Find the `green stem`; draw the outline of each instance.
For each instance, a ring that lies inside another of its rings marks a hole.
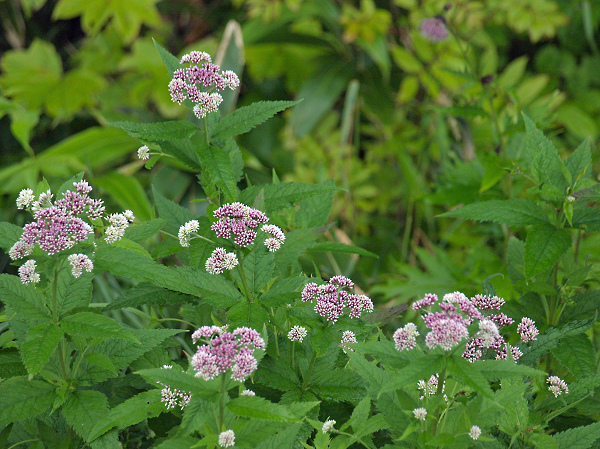
[[[8,449],[12,449],[22,444],[30,442],[39,441],[39,438],[35,438],[35,439],[24,440],[9,447]]]
[[[292,342],[291,359],[291,366],[292,370],[294,370],[295,360],[294,362],[295,350],[295,342]]]
[[[243,258],[241,252],[238,251],[238,258],[240,261],[237,267],[240,274],[240,278],[241,278],[244,290],[244,293],[247,299],[250,303],[253,303],[253,297],[250,291],[245,273],[245,272],[242,267],[243,263]]]
[[[210,143],[208,132],[208,123],[207,118],[203,118],[204,140],[207,147],[211,144]]]
[[[220,393],[219,414],[219,427],[220,431],[224,431],[224,415],[225,403],[226,385],[226,381],[227,381],[225,373],[221,373],[220,377],[221,377]]]
[[[548,423],[557,416],[558,416],[569,409],[573,407],[580,402],[588,398],[592,394],[588,394],[582,398],[570,404],[565,406],[558,410],[548,415],[546,419],[546,423]]]
[[[351,438],[361,444],[368,449],[373,449],[371,448],[373,447],[369,446],[359,438],[354,435],[350,434],[346,432],[338,431],[335,432],[338,433],[338,434],[347,436]]]
[[[52,318],[53,323],[58,325],[59,321],[58,298],[57,288],[58,280],[58,276],[61,270],[63,269],[61,260],[55,271],[54,277],[52,285]],[[64,334],[60,340],[58,346],[59,361],[62,375],[65,382],[68,382],[69,378],[66,368],[65,360],[64,347]]]

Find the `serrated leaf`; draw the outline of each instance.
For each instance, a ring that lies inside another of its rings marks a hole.
[[[176,139],[190,139],[199,129],[197,125],[185,120],[174,120],[170,121],[151,123],[141,123],[124,121],[108,122],[111,126],[122,129],[131,136],[147,142],[158,142]]]
[[[32,327],[28,330],[23,344],[20,349],[23,360],[29,374],[37,374],[48,361],[60,342],[63,334],[61,330],[54,323],[46,322]]]
[[[405,368],[400,371],[382,386],[379,394],[386,392],[405,388],[409,385],[416,385],[416,382],[421,379],[427,379],[433,374],[441,372],[445,365],[445,358],[439,354],[428,354],[412,362]]]
[[[265,357],[259,365],[254,377],[254,381],[259,384],[266,385],[272,388],[278,389],[282,391],[290,391],[295,389],[299,386],[300,382],[296,372],[292,370],[288,364],[278,359],[274,359],[270,357]]]
[[[527,366],[516,364],[512,361],[504,360],[487,360],[483,361],[477,361],[471,365],[489,381],[500,380],[504,378],[516,377],[520,378],[524,376],[535,377],[546,376],[545,372]]]
[[[55,398],[55,388],[48,383],[36,380],[29,381],[24,377],[5,379],[0,386],[0,425],[4,426],[10,423],[37,416],[50,408]]]
[[[57,307],[59,315],[62,316],[74,309],[81,307],[87,307],[92,299],[92,285],[93,273],[84,272],[77,278],[74,277],[69,269],[63,269],[58,273],[56,294],[57,296]]]
[[[152,215],[152,207],[144,190],[137,178],[116,172],[111,172],[94,179],[94,183],[108,192],[123,209],[131,210],[137,218],[143,221],[147,221],[151,219]]]
[[[600,423],[596,422],[596,423],[569,429],[563,432],[558,433],[553,436],[554,440],[558,443],[558,449],[588,449],[592,448],[594,443],[600,438]]]
[[[547,225],[534,226],[528,233],[525,245],[524,260],[525,274],[527,279],[529,279],[537,274],[541,273],[556,263],[559,259],[571,245],[571,237],[567,231]]]
[[[95,439],[98,435],[92,435],[92,428],[99,422],[105,420],[109,410],[107,397],[102,392],[91,390],[76,390],[68,399],[61,411],[67,422],[73,429],[84,441],[89,442]]]
[[[116,375],[118,374],[116,369],[110,358],[106,354],[100,353],[86,353],[84,356],[87,361],[91,363],[109,371]]]
[[[9,348],[0,350],[0,378],[7,378],[25,375],[28,373],[22,362],[19,352],[16,348]]]
[[[526,348],[523,344],[520,348],[523,354],[519,360],[519,364],[531,365],[541,358],[546,352],[558,346],[561,339],[567,337],[580,334],[587,331],[592,325],[596,319],[597,313],[591,318],[586,320],[574,321],[570,322],[559,328],[550,328],[540,335]]]
[[[159,54],[169,73],[169,77],[172,78],[174,72],[178,69],[184,67],[180,63],[179,59],[173,55],[167,50],[159,44],[153,39],[152,39],[157,50]]]
[[[121,429],[127,428],[147,419],[158,416],[162,413],[167,411],[165,404],[161,400],[161,391],[157,389],[140,393],[128,399],[115,407],[108,412],[107,410],[102,418],[96,421],[90,432],[89,439],[93,440],[114,427]]]
[[[204,428],[204,425],[209,419],[214,418],[212,411],[211,403],[200,398],[192,396],[190,401],[183,411],[183,415],[178,436],[188,435],[196,431]]]
[[[46,321],[50,321],[50,312],[46,305],[45,298],[41,291],[30,285],[21,284],[19,277],[7,274],[0,274],[0,299],[5,305],[13,310],[29,321],[29,325],[34,325]]]
[[[588,336],[584,334],[574,336],[566,337],[558,347],[551,350],[552,354],[559,362],[567,370],[577,379],[595,374],[595,360],[596,358],[594,348]]]
[[[201,164],[203,172],[206,171],[213,183],[217,185],[223,192],[227,201],[231,202],[236,200],[238,195],[236,178],[234,174],[229,155],[226,151],[215,146],[206,147],[200,148],[198,154]]]
[[[105,310],[114,310],[129,307],[138,307],[147,304],[162,306],[167,304],[174,305],[185,303],[197,303],[199,302],[197,297],[176,292],[152,285],[148,283],[143,282],[134,286],[116,298],[106,306]]]
[[[11,247],[20,239],[23,232],[23,229],[20,227],[11,223],[5,222],[0,222],[0,247],[6,253],[8,253]]]
[[[91,449],[122,449],[123,447],[119,441],[119,433],[115,430],[111,430],[98,438],[94,440],[89,443]]]
[[[272,280],[274,268],[273,253],[269,251],[266,246],[261,245],[255,247],[244,259],[241,266],[244,271],[247,280],[248,286],[252,294],[256,294]]]
[[[103,315],[91,312],[80,312],[64,317],[60,324],[63,331],[72,336],[106,339],[107,338],[114,338],[130,340],[136,342],[138,341],[128,330],[112,319]]]
[[[378,255],[362,248],[356,246],[335,242],[327,242],[323,243],[320,243],[313,246],[310,249],[311,252],[327,252],[340,253],[357,254],[369,257],[378,258],[380,257]]]
[[[194,171],[200,171],[201,167],[200,160],[195,146],[190,139],[172,139],[174,140],[160,142],[160,146],[164,153],[173,156],[176,160],[185,165]]]
[[[368,394],[358,403],[354,409],[350,418],[339,429],[343,431],[348,428],[352,428],[354,431],[360,424],[364,423],[367,419],[371,409],[371,398]]]
[[[578,147],[576,150],[565,159],[564,163],[570,173],[574,184],[579,179],[585,177],[591,167],[592,162],[591,157],[590,138],[586,138]]]
[[[376,432],[389,427],[389,425],[386,420],[383,414],[379,413],[360,423],[357,427],[353,426],[356,430],[355,429],[354,435],[358,438],[369,435],[372,435]]]
[[[287,270],[290,265],[295,264],[300,256],[305,253],[307,249],[313,246],[324,230],[322,229],[316,229],[297,229],[286,233],[286,241],[282,246],[275,254],[274,259],[276,270],[281,273],[287,274]]]
[[[309,184],[297,182],[285,183],[270,184],[250,187],[241,192],[239,201],[245,204],[252,205],[261,192],[264,196],[265,206],[265,213],[275,212],[292,206],[296,203],[304,200],[309,197],[335,191],[340,189],[329,183],[315,184]]]
[[[174,369],[151,368],[142,370],[135,372],[151,383],[161,383],[170,387],[184,391],[189,392],[194,396],[202,398],[213,399],[218,392],[216,385],[217,380],[209,381],[194,376],[194,374],[188,373]]]
[[[297,419],[285,406],[273,403],[263,398],[256,396],[252,397],[246,396],[240,396],[239,398],[233,399],[227,403],[227,408],[238,416],[242,417],[263,419],[276,421],[291,422],[297,421]]]
[[[197,218],[192,212],[165,197],[153,187],[153,193],[154,203],[157,209],[159,217],[167,221],[163,229],[169,233],[174,235],[178,235],[179,228],[187,222]]]
[[[217,126],[211,138],[230,138],[245,133],[249,131],[259,124],[262,123],[273,116],[277,113],[300,102],[300,101],[263,101],[255,102],[250,105],[242,107],[222,118]]]
[[[292,278],[277,279],[270,288],[270,289],[261,295],[259,299],[260,303],[268,307],[277,307],[284,304],[294,303],[297,298],[299,298],[299,294],[301,290],[308,281],[308,278],[302,276],[290,277]]]
[[[74,184],[79,182],[83,180],[84,172],[79,172],[66,181],[61,185],[56,193],[56,199],[62,198],[67,191],[74,191],[75,189]]]
[[[124,237],[131,240],[136,241],[140,241],[145,240],[157,234],[160,229],[166,224],[166,220],[160,218],[156,218],[144,223],[132,223],[126,230]]]
[[[250,303],[247,299],[232,306],[227,312],[227,320],[232,326],[239,327],[245,326],[257,329],[261,329],[264,323],[267,323],[269,319],[269,314],[263,307],[263,306],[255,302]]]
[[[361,378],[347,370],[333,369],[327,369],[314,372],[309,379],[309,385],[310,389],[317,397],[322,399],[336,402],[343,401],[357,401],[363,398],[365,394],[364,384]]]
[[[472,364],[467,361],[460,355],[456,355],[448,359],[448,372],[455,380],[464,384],[472,388],[479,393],[490,399],[493,399],[494,395],[488,383],[483,375]]]
[[[450,217],[474,220],[482,222],[494,222],[504,224],[511,226],[519,226],[548,223],[547,217],[544,211],[537,204],[532,201],[524,199],[509,199],[507,200],[492,200],[469,204],[457,209],[438,215],[438,217]]]

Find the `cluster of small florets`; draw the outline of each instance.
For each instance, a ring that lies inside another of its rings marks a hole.
[[[216,248],[211,254],[211,255],[207,260],[205,266],[207,271],[212,274],[221,274],[225,270],[231,270],[238,265],[238,261],[237,257],[234,252],[227,253],[224,248]]]
[[[195,103],[193,110],[197,118],[204,118],[208,113],[216,111],[223,99],[219,93],[210,91],[220,91],[226,88],[234,90],[239,86],[239,78],[233,71],[221,71],[220,66],[213,64],[210,55],[204,52],[194,51],[183,56],[180,62],[182,64],[190,64],[189,67],[179,69],[174,72],[173,78],[169,84],[169,90],[173,101],[180,104],[188,98]]]
[[[233,430],[227,430],[225,431],[220,433],[218,440],[218,443],[220,447],[225,448],[234,446],[235,442],[235,434]]]
[[[446,39],[448,35],[448,31],[445,24],[445,19],[441,16],[436,16],[436,17],[424,19],[421,24],[421,34],[428,39],[433,42],[440,42]]]
[[[335,423],[336,425],[336,421],[334,420],[328,420],[324,422],[322,429],[322,433],[328,433],[335,429],[334,428]]]
[[[122,213],[113,214],[107,217],[110,224],[105,231],[105,241],[108,243],[113,243],[120,240],[124,236],[125,232],[128,227],[130,222],[133,222],[134,218],[133,213],[129,210]]]
[[[72,267],[72,273],[75,278],[80,277],[83,271],[91,272],[93,269],[93,263],[87,255],[83,254],[73,254],[68,257],[68,261],[69,261]]]
[[[181,246],[185,247],[189,247],[191,238],[194,236],[192,235],[198,232],[199,226],[199,222],[196,220],[191,220],[180,227],[178,234],[179,241]]]
[[[481,434],[482,433],[480,428],[478,426],[474,425],[470,428],[469,435],[473,440],[477,440]]]
[[[420,335],[415,324],[411,323],[407,323],[404,327],[396,330],[393,335],[393,339],[395,343],[395,348],[400,351],[407,349],[407,350],[412,349],[416,346],[416,337]]]
[[[22,283],[24,284],[33,283],[38,283],[40,280],[40,275],[35,272],[36,268],[36,260],[29,260],[23,264],[18,270],[19,275]]]
[[[340,344],[341,348],[346,355],[348,352],[352,352],[355,350],[349,345],[357,343],[357,340],[355,334],[351,331],[348,330],[343,332],[342,337]]]
[[[140,147],[137,152],[138,158],[142,160],[148,160],[150,157],[149,147],[146,145],[144,145]]]
[[[425,408],[421,407],[419,408],[415,408],[413,411],[414,417],[419,420],[424,421],[426,420],[427,412],[427,411]]]
[[[548,376],[547,381],[550,385],[547,389],[557,397],[564,393],[568,393],[568,387],[566,383],[557,376]]]
[[[535,322],[529,318],[523,317],[521,321],[517,327],[517,331],[520,335],[521,339],[524,343],[537,339],[536,337],[539,333],[538,329],[535,326]]]
[[[195,344],[199,340],[203,340],[206,344],[198,347],[197,351],[192,358],[191,363],[198,377],[209,380],[230,369],[232,373],[231,378],[238,381],[243,381],[257,369],[257,362],[253,355],[255,349],[265,349],[265,342],[254,329],[243,327],[235,329],[232,333],[215,326],[203,326],[192,335],[192,339]]]
[[[90,219],[99,218],[104,210],[103,201],[91,199],[88,195],[92,189],[86,181],[74,182],[75,191],[66,191],[61,199],[52,204],[52,194],[49,190],[43,193],[35,200],[33,193],[30,189],[26,189],[21,192],[16,204],[20,208],[30,208],[34,215],[35,221],[25,225],[21,239],[9,250],[9,256],[14,260],[22,258],[31,254],[36,244],[44,251],[50,255],[69,248],[86,239],[88,235],[93,233],[93,228],[78,216],[85,212]]]
[[[167,385],[166,385],[161,382],[157,382],[164,387],[161,391],[161,402],[164,402],[168,410],[177,406],[178,406],[183,410],[189,403],[191,399],[191,393],[187,392],[177,389],[172,389]],[[173,369],[172,365],[165,365],[160,369]]]
[[[255,392],[249,389],[245,389],[239,394],[242,396],[247,396],[251,397],[255,396]]]
[[[365,295],[349,293],[347,290],[353,289],[354,284],[350,279],[343,276],[333,276],[327,284],[319,285],[315,283],[310,283],[306,284],[302,292],[301,297],[303,302],[311,302],[316,301],[315,310],[319,315],[334,323],[338,320],[346,308],[348,308],[350,318],[356,318],[360,317],[362,312],[372,312],[374,307],[371,299]]]
[[[288,339],[292,341],[297,341],[302,342],[303,340],[307,335],[307,331],[305,327],[294,325],[288,333]]]
[[[426,382],[423,378],[417,382],[417,389],[423,394],[420,396],[420,400],[426,399],[433,395],[437,394],[439,374],[432,375]],[[441,392],[444,396],[445,400],[448,401],[448,397],[444,394],[445,388],[445,381],[442,385]]]
[[[243,248],[252,244],[257,236],[257,227],[262,224],[261,230],[272,237],[265,239],[265,244],[271,252],[278,250],[285,241],[285,236],[281,229],[274,225],[266,225],[268,218],[264,213],[238,202],[226,204],[220,207],[214,212],[214,216],[219,220],[210,227],[219,237],[229,239],[233,234],[235,243]]]

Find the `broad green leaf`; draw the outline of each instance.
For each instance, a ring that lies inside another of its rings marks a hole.
[[[300,101],[263,101],[255,102],[250,105],[242,107],[221,119],[211,138],[230,138],[248,132],[257,125],[262,123],[284,109],[300,103]]]
[[[173,388],[188,392],[195,396],[208,399],[213,399],[218,393],[217,380],[207,381],[199,377],[195,377],[193,373],[188,373],[174,369],[153,368],[142,370],[135,372],[151,383],[155,383],[160,382]]]
[[[21,347],[21,354],[26,367],[29,374],[37,374],[48,361],[60,342],[63,334],[61,330],[53,323],[47,322],[31,327],[26,333],[25,341]]]
[[[295,371],[291,369],[290,365],[283,361],[269,357],[265,357],[259,365],[254,377],[254,381],[259,384],[265,385],[283,391],[289,391],[297,389],[300,383],[298,376]]]
[[[588,449],[592,448],[594,444],[600,437],[600,423],[597,422],[589,425],[571,428],[563,432],[558,433],[553,436],[554,439],[558,444],[559,449]]]
[[[140,393],[128,399],[104,414],[101,419],[97,420],[94,424],[90,433],[90,441],[105,433],[113,427],[123,429],[136,424],[147,419],[155,417],[166,411],[166,406],[161,400],[161,391],[157,389]]]
[[[476,370],[484,376],[486,380],[490,381],[499,380],[505,378],[515,377],[522,378],[523,376],[536,377],[546,376],[545,372],[531,368],[527,366],[516,364],[512,361],[504,360],[487,360],[483,361],[478,361],[472,364],[474,370]]]
[[[133,137],[144,141],[153,142],[158,142],[175,139],[190,139],[199,129],[197,125],[185,120],[174,120],[170,121],[151,123],[140,123],[123,121],[111,122],[108,124],[114,127],[122,129]]]
[[[113,300],[106,306],[105,310],[114,310],[129,307],[138,307],[142,305],[147,304],[162,306],[167,304],[176,305],[186,303],[198,303],[197,297],[177,292],[158,287],[146,282],[142,282],[134,286]]]
[[[61,322],[61,329],[66,333],[72,336],[76,336],[99,339],[114,338],[131,340],[138,343],[138,340],[124,327],[110,318],[93,312],[80,312],[64,317]]]
[[[326,400],[337,402],[346,401],[359,401],[365,396],[365,388],[363,380],[348,370],[334,369],[330,369],[316,370],[310,375],[309,382],[310,389],[316,396]]]
[[[540,224],[549,223],[545,211],[532,201],[524,199],[508,199],[506,200],[492,200],[469,204],[457,209],[438,215],[440,217],[450,217],[468,219],[483,222],[493,222],[515,226],[521,226],[533,224]]]
[[[152,207],[143,188],[137,178],[116,172],[112,172],[94,179],[94,183],[108,192],[123,209],[131,210],[138,219],[142,221],[149,221],[152,217]]]
[[[370,436],[379,431],[383,429],[389,428],[389,425],[385,418],[384,414],[379,413],[362,422],[358,426],[352,425],[356,429],[354,435],[360,438],[366,436]]]
[[[217,185],[222,190],[225,195],[226,201],[231,202],[236,200],[238,195],[237,188],[237,183],[234,174],[229,155],[226,151],[215,146],[206,147],[200,148],[198,154],[201,164],[203,172],[206,171],[213,183]]]
[[[91,441],[100,435],[92,435],[92,430],[97,423],[105,420],[109,411],[108,402],[107,398],[102,392],[91,390],[76,390],[68,399],[61,411],[67,422],[80,437],[87,442]]]
[[[7,349],[0,349],[0,378],[7,378],[25,375],[27,374],[27,371],[23,364],[19,351],[15,348],[11,348]]]
[[[31,285],[26,285],[22,284],[19,277],[6,274],[0,274],[0,299],[6,306],[11,308],[15,312],[22,314],[24,318],[30,321],[29,325],[33,325],[50,319],[50,312],[46,305],[45,297],[40,291]]]
[[[571,244],[571,237],[567,231],[548,225],[533,226],[528,233],[525,244],[524,261],[525,273],[527,280],[544,271],[554,265],[563,254],[567,251]]]
[[[168,141],[164,141],[159,144],[164,153],[173,156],[177,161],[185,166],[190,170],[195,171],[200,171],[201,167],[200,161],[196,147],[190,139],[175,139]]]
[[[244,271],[249,288],[252,294],[256,294],[272,280],[274,268],[273,253],[269,251],[265,245],[259,245],[252,249],[252,250],[243,260],[241,266]]]
[[[0,247],[6,254],[14,244],[20,239],[23,232],[23,228],[8,222],[0,222]]]
[[[303,426],[301,423],[293,423],[293,424],[286,426],[282,429],[275,435],[264,440],[257,444],[253,449],[270,449],[291,448],[300,441],[308,439],[306,438],[301,438],[299,434]]]
[[[576,150],[565,159],[564,163],[571,175],[574,185],[577,180],[590,175],[591,169],[591,151],[589,138],[586,138],[578,147]]]
[[[277,307],[288,303],[293,304],[300,296],[300,292],[309,279],[303,276],[294,277],[282,279],[277,279],[270,288],[270,289],[261,295],[259,299],[260,303],[268,307]]]
[[[595,361],[596,357],[594,348],[588,336],[584,334],[581,334],[569,337],[566,337],[562,343],[557,347],[551,350],[552,354],[566,370],[568,370],[577,379],[590,376],[595,374]]]
[[[4,426],[12,422],[34,417],[44,412],[50,408],[55,398],[55,387],[46,382],[35,380],[29,381],[24,377],[5,379],[0,386],[0,425]]]
[[[520,348],[524,354],[519,360],[519,364],[532,365],[544,355],[548,351],[558,346],[561,339],[586,332],[592,325],[596,319],[597,313],[591,318],[586,320],[574,321],[570,322],[559,328],[551,328],[547,330],[542,334],[537,336],[537,340],[530,343],[528,347],[522,344]]]
[[[348,428],[353,428],[351,429],[356,430],[360,424],[364,423],[367,419],[370,413],[371,407],[371,397],[367,395],[356,405],[349,420],[340,427],[342,431]]]
[[[130,43],[139,33],[142,25],[157,27],[160,23],[160,17],[156,8],[157,0],[125,0],[115,1],[107,0],[88,2],[81,0],[60,0],[54,8],[52,16],[53,19],[70,19],[81,15],[81,24],[85,33],[89,35],[96,35],[109,20],[113,27],[126,43]]]
[[[153,39],[154,44],[160,56],[168,71],[171,78],[173,77],[173,73],[178,69],[184,67],[180,63],[178,58],[173,55],[167,50],[159,44]]]
[[[167,232],[174,235],[178,235],[179,228],[187,222],[199,218],[187,209],[172,201],[163,196],[160,192],[153,187],[153,197],[159,217],[167,221],[163,229]]]
[[[85,271],[77,278],[73,276],[70,269],[63,269],[58,273],[56,294],[57,296],[57,306],[59,315],[63,315],[74,309],[81,307],[87,307],[92,299],[92,285],[93,273],[89,273]],[[49,301],[52,301],[49,296]]]
[[[161,228],[165,225],[166,221],[161,218],[157,218],[151,220],[144,223],[132,223],[126,230],[124,237],[131,240],[136,241],[142,241],[154,236],[158,233]]]
[[[460,355],[455,355],[448,359],[448,372],[456,381],[469,386],[479,393],[490,399],[493,399],[493,393],[489,385],[484,376]]]
[[[106,354],[102,353],[86,353],[84,356],[87,361],[91,363],[109,371],[115,375],[118,374],[116,369],[110,358]]]
[[[416,385],[416,382],[421,379],[427,379],[433,374],[441,372],[445,365],[445,361],[443,356],[439,354],[427,354],[413,362],[405,368],[401,370],[382,386],[380,394],[388,391],[392,391],[410,386]]]
[[[246,189],[240,194],[240,201],[251,206],[260,193],[264,194],[265,208],[264,213],[275,212],[288,207],[292,207],[295,203],[300,202],[312,196],[335,191],[340,190],[333,185],[328,183],[316,184],[308,184],[297,182],[287,183],[270,184],[258,186],[253,186]]]
[[[240,396],[239,398],[233,399],[227,403],[227,408],[237,415],[242,417],[264,419],[278,421],[290,422],[297,421],[297,419],[285,406],[273,403],[263,398],[256,396],[252,397],[246,396]]]
[[[354,246],[336,242],[327,242],[321,243],[315,245],[310,248],[310,251],[317,252],[327,252],[342,253],[357,254],[369,257],[378,258],[380,257],[375,254],[362,248]]]
[[[246,300],[243,300],[232,306],[227,312],[227,320],[232,326],[239,327],[245,326],[257,329],[261,329],[264,323],[267,323],[269,319],[269,315],[262,305],[256,302],[252,303]]]
[[[111,430],[98,438],[90,442],[89,445],[91,449],[122,449],[123,447],[119,440],[119,434],[117,430]]]
[[[274,258],[276,270],[280,273],[286,274],[289,267],[293,264],[297,264],[298,258],[306,252],[306,250],[313,246],[324,230],[324,229],[313,229],[297,229],[286,233],[286,238],[285,242],[277,252],[275,253]]]
[[[61,185],[56,193],[56,199],[62,198],[67,191],[75,191],[74,184],[79,182],[83,180],[84,172],[79,172],[66,181]],[[50,189],[47,187],[46,191]]]

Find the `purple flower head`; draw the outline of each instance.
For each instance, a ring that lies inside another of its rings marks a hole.
[[[433,305],[434,303],[438,301],[438,299],[437,295],[433,294],[426,294],[423,299],[418,300],[414,302],[412,306],[413,310],[419,310],[425,307],[427,307]]]
[[[22,283],[24,284],[33,283],[38,283],[40,280],[40,275],[35,272],[36,266],[36,260],[29,260],[23,264],[18,270],[19,275]]]
[[[224,248],[216,248],[211,255],[207,260],[205,266],[207,271],[212,274],[221,274],[225,270],[230,271],[238,265],[238,261],[237,257],[234,252],[227,253]]]
[[[445,25],[445,20],[441,17],[435,17],[429,18],[423,20],[421,24],[421,33],[424,37],[433,42],[440,42],[444,40],[448,37],[448,31]]]
[[[73,254],[68,257],[68,261],[69,261],[72,267],[72,273],[74,277],[79,278],[83,271],[84,270],[90,273],[93,269],[93,263],[86,254]]]
[[[539,333],[538,329],[535,326],[535,322],[529,318],[523,317],[517,328],[517,331],[521,337],[521,340],[525,343],[537,339],[536,337]]]
[[[342,337],[340,344],[344,353],[347,354],[349,351],[352,352],[355,350],[349,345],[357,343],[357,340],[355,334],[351,331],[344,331]]]
[[[288,339],[292,341],[297,341],[302,342],[305,337],[307,336],[307,329],[301,326],[293,326],[289,332],[288,335]]]
[[[231,369],[231,376],[233,380],[243,381],[257,369],[257,362],[253,355],[255,349],[265,349],[265,342],[255,330],[247,327],[237,328],[233,333],[225,331],[217,326],[204,326],[197,330],[192,336],[194,342],[202,338],[207,344],[199,346],[191,361],[192,366],[196,372],[196,376],[209,380]]]
[[[478,309],[483,310],[492,310],[490,309],[499,310],[505,303],[504,299],[500,298],[496,296],[480,295],[476,295],[470,300]]]
[[[223,100],[222,96],[216,92],[228,88],[234,90],[239,86],[239,78],[233,71],[221,71],[221,67],[213,63],[210,55],[204,52],[193,51],[181,57],[181,64],[189,64],[189,66],[175,71],[173,77],[168,86],[172,101],[180,104],[188,98],[194,103],[193,111],[198,118],[205,118],[207,114],[216,111]]]
[[[416,336],[420,335],[418,331],[416,326],[412,323],[408,323],[402,328],[397,329],[393,335],[393,340],[394,340],[396,349],[400,351],[407,349],[407,350],[412,349],[416,346]]]
[[[356,318],[360,317],[362,312],[372,312],[374,308],[372,301],[365,295],[353,294],[346,291],[355,287],[351,280],[343,276],[333,276],[327,284],[319,285],[312,283],[306,284],[301,294],[302,302],[311,302],[316,301],[315,310],[319,315],[334,323],[338,320],[346,308],[348,308],[350,318]]]

